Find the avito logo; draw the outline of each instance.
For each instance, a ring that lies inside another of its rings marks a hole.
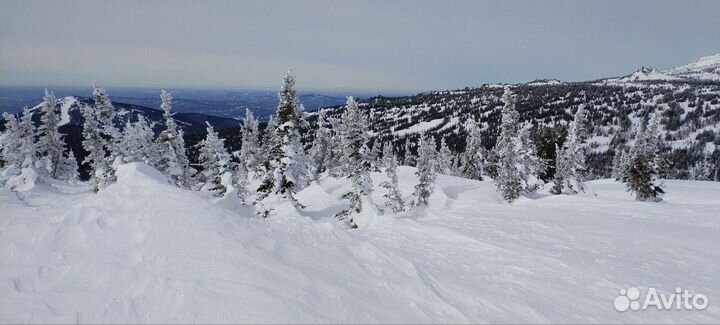
[[[709,305],[709,301],[708,297],[702,294],[695,294],[681,288],[676,288],[674,293],[668,294],[660,293],[654,288],[649,288],[642,301],[640,301],[641,293],[639,289],[635,287],[631,287],[627,289],[621,289],[618,296],[614,300],[613,304],[616,310],[623,312],[629,309],[635,311],[642,310],[646,310],[650,307],[654,307],[659,310],[703,310]]]

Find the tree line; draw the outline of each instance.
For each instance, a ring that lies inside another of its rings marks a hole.
[[[351,187],[342,197],[348,201],[348,207],[334,217],[351,228],[357,228],[355,217],[368,209],[386,209],[395,213],[430,205],[437,173],[482,181],[491,180],[504,200],[512,202],[543,187],[543,177],[551,166],[554,170],[551,183],[551,193],[572,195],[585,192],[588,173],[587,160],[587,110],[581,104],[574,113],[562,145],[555,145],[553,159],[543,158],[531,132],[534,125],[530,122],[520,122],[516,95],[512,87],[506,86],[501,97],[502,106],[494,148],[486,149],[481,117],[477,115],[463,123],[467,133],[465,149],[460,152],[451,149],[443,135],[424,131],[414,143],[409,136],[401,149],[371,132],[367,110],[350,96],[339,117],[328,117],[329,110],[319,110],[312,126],[300,104],[293,74],[289,71],[283,79],[276,113],[263,128],[248,108],[240,130],[241,149],[229,152],[224,141],[209,123],[205,137],[195,146],[198,161],[191,163],[181,128],[175,122],[172,111],[173,95],[163,90],[159,93],[166,126],[157,136],[149,122],[141,116],[119,128],[115,123],[116,112],[106,91],[96,82],[93,86],[94,104],[81,107],[84,120],[82,147],[88,153],[81,163],[77,161],[72,150],[68,150],[59,129],[59,117],[55,109],[57,100],[52,92],[46,91],[41,109],[40,123],[36,127],[28,109],[18,116],[5,113],[6,129],[0,138],[0,162],[3,168],[2,184],[15,190],[29,181],[57,180],[72,183],[79,183],[79,163],[90,169],[88,182],[96,193],[116,181],[115,172],[120,164],[134,162],[143,162],[159,170],[176,186],[191,190],[207,192],[217,197],[236,197],[244,203],[255,205],[258,216],[265,218],[274,215],[276,206],[287,202],[297,209],[305,208],[296,198],[297,193],[312,183],[329,177],[346,179]],[[633,145],[624,144],[616,150],[612,163],[612,175],[640,200],[659,201],[664,193],[660,179],[669,164],[661,154],[662,140],[659,132],[660,114],[648,111],[638,125]],[[398,165],[415,166],[416,181],[410,202],[404,202],[398,183]],[[712,176],[712,162],[708,158],[703,165],[698,165],[696,173],[709,180]],[[377,189],[384,191],[385,202],[377,205],[370,196]],[[375,186],[370,175],[374,172],[383,172],[386,180]],[[260,184],[251,189],[250,183]]]

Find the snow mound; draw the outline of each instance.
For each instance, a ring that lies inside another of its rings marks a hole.
[[[144,163],[138,162],[119,165],[115,173],[116,178],[119,185],[128,185],[126,184],[134,185],[138,183],[148,183],[171,184],[170,179],[159,171]]]
[[[3,179],[7,187],[12,190],[16,192],[27,192],[33,189],[36,185],[39,176],[37,172],[34,168],[26,168],[18,169],[14,167],[9,168],[5,169],[0,177],[0,179]]]
[[[620,289],[635,286],[643,290],[651,286],[670,293],[679,285],[712,298],[720,296],[717,274],[720,269],[720,221],[715,213],[720,207],[719,183],[668,181],[665,204],[634,202],[621,185],[611,181],[593,182],[597,197],[539,195],[509,204],[500,201],[493,184],[439,175],[430,207],[398,214],[377,214],[363,224],[369,226],[350,231],[331,217],[348,205],[339,197],[348,189],[347,180],[327,179],[297,194],[305,209],[265,219],[255,218],[252,209],[230,209],[212,202],[206,196],[169,185],[161,174],[143,163],[121,165],[117,171],[118,181],[96,194],[49,191],[37,186],[22,200],[7,189],[0,189],[0,323],[426,323],[655,322],[712,323],[720,320],[720,305],[711,303],[707,310],[687,312],[648,311],[619,313],[611,306]],[[403,199],[409,202],[415,181],[413,167],[398,168]],[[378,189],[370,200],[381,205],[383,191]],[[385,178],[378,173],[372,175],[376,184]]]

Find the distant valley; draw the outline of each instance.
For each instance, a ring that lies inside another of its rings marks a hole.
[[[276,111],[278,100],[276,90],[230,90],[178,89],[166,88],[173,92],[174,101],[173,111],[180,113],[199,113],[221,117],[237,119],[244,117],[245,109],[249,108],[263,121]],[[45,87],[31,86],[0,86],[0,112],[19,113],[24,106],[32,107],[41,102]],[[160,88],[110,88],[108,90],[113,102],[118,102],[158,109],[160,104]],[[300,99],[306,110],[313,111],[321,107],[327,107],[345,104],[347,94],[362,98],[373,96],[378,94],[356,94],[322,93],[310,92],[300,94]],[[90,97],[92,93],[90,86],[86,87],[47,87],[59,97],[73,96],[80,97]]]

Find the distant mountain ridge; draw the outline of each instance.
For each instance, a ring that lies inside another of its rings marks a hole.
[[[643,67],[632,74],[617,78],[607,78],[602,80],[608,82],[617,82],[654,81],[671,81],[675,80],[684,81],[720,81],[720,53],[714,55],[703,57],[691,63],[664,70],[657,70],[653,68]]]
[[[482,128],[483,146],[488,150],[495,145],[500,123],[501,97],[504,87],[512,87],[518,98],[517,107],[522,122],[534,124],[533,136],[541,156],[552,162],[555,156],[555,145],[562,143],[566,126],[579,106],[586,104],[588,161],[591,178],[609,177],[611,161],[617,150],[626,149],[633,144],[635,130],[649,112],[658,112],[661,116],[661,130],[665,146],[665,154],[673,163],[667,177],[674,178],[688,178],[691,167],[708,154],[717,162],[720,157],[720,80],[713,79],[717,54],[677,68],[661,71],[650,68],[642,68],[628,76],[580,82],[564,82],[552,79],[543,79],[516,85],[494,84],[451,90],[428,91],[411,96],[390,97],[378,96],[360,100],[360,107],[368,113],[370,131],[376,141],[391,142],[397,154],[404,155],[405,141],[413,143],[410,150],[414,151],[419,137],[426,132],[444,140],[455,153],[464,151],[467,132],[465,125],[470,119],[478,121]],[[237,151],[240,143],[239,120],[197,113],[176,113],[176,120],[188,136],[186,140],[189,146],[202,139],[206,120],[218,129],[227,147]],[[164,124],[161,111],[143,106],[114,101],[119,117],[117,123],[123,123],[141,113],[156,124],[156,130]],[[83,125],[78,109],[79,105],[92,105],[92,99],[73,96],[63,98],[56,109],[67,124]],[[310,121],[314,127],[315,108],[305,105]],[[329,110],[327,116],[337,118],[344,111],[340,108]],[[304,134],[306,145],[312,141],[312,129]]]
[[[205,132],[206,126],[206,122],[211,124],[215,129],[222,129],[236,127],[242,122],[234,119],[198,113],[175,113],[173,116],[178,126],[187,134],[201,133]],[[138,116],[142,116],[148,120],[153,126],[154,130],[158,132],[164,128],[165,122],[162,110],[142,106],[119,102],[113,102],[117,115],[115,122],[118,127],[122,129],[127,121],[136,121]],[[80,126],[85,122],[80,110],[81,106],[92,106],[94,103],[91,98],[72,96],[68,96],[57,99],[56,111],[60,117],[60,126],[68,124]],[[39,119],[39,111],[43,103],[41,103],[29,109],[35,119]]]
[[[720,80],[720,53],[714,55],[703,57],[691,63],[681,66],[666,70],[665,73],[680,78],[704,80]]]
[[[270,115],[274,114],[278,104],[277,90],[242,90],[166,89],[172,91],[174,99],[173,110],[178,113],[199,113],[221,117],[240,119],[244,118],[246,108],[252,110],[259,119],[266,120]],[[24,106],[32,107],[41,102],[44,91],[44,87],[0,86],[0,112],[16,113],[21,111]],[[160,107],[159,88],[107,88],[111,101],[147,107]],[[346,94],[321,93],[315,92],[304,93],[300,92],[300,100],[308,110],[315,110],[321,107],[326,107],[344,104],[346,100]],[[59,97],[85,97],[92,93],[92,89],[83,87],[48,87]],[[371,97],[367,93],[358,97]]]
[[[627,76],[580,82],[563,82],[551,79],[540,80],[514,85],[492,84],[461,89],[424,92],[416,95],[390,98],[380,96],[361,101],[361,108],[366,109],[372,134],[382,142],[391,142],[397,154],[404,155],[405,140],[415,144],[422,134],[428,133],[444,139],[454,152],[464,152],[467,133],[465,125],[468,120],[477,120],[482,128],[483,146],[490,150],[495,144],[500,124],[503,87],[510,86],[518,96],[517,108],[521,121],[535,126],[533,136],[543,157],[553,162],[556,146],[564,137],[565,128],[579,105],[586,105],[588,158],[591,178],[610,177],[610,161],[618,149],[628,148],[633,142],[635,130],[648,113],[656,111],[661,115],[661,127],[666,155],[673,163],[667,176],[673,178],[688,178],[691,167],[709,153],[716,162],[720,158],[720,108],[720,80],[713,79],[717,54],[677,68],[661,71],[645,67]],[[329,111],[328,116],[336,118],[342,113],[342,109]]]

